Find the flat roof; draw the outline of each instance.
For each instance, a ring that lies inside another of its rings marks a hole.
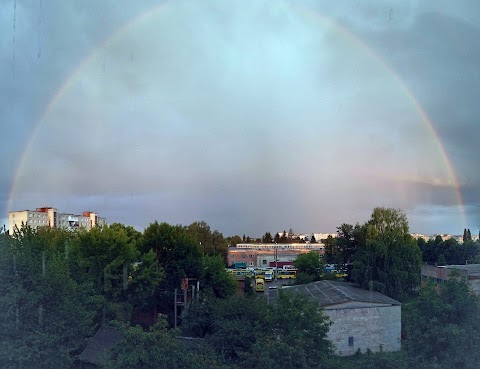
[[[453,265],[437,266],[440,268],[451,269],[464,270],[468,271],[469,276],[470,275],[480,275],[480,264],[467,264],[463,265]]]

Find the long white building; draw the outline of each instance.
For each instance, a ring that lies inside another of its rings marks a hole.
[[[106,225],[106,218],[100,217],[94,212],[86,211],[79,215],[64,213],[59,213],[56,208],[48,207],[42,207],[35,210],[26,210],[9,212],[9,233],[13,234],[15,228],[21,229],[22,225],[27,225],[34,229],[41,227],[48,227],[70,229],[84,228],[88,230],[96,226],[102,226]]]

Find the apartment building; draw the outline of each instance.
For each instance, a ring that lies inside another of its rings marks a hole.
[[[69,229],[71,230],[79,228],[84,228],[88,230],[96,226],[102,226],[106,225],[106,218],[100,217],[94,212],[86,211],[79,215],[68,213],[59,213],[57,209],[52,207],[42,207],[35,210],[26,210],[9,212],[9,231],[11,235],[17,227],[20,229],[23,225],[27,225],[34,229],[41,227],[47,227]]]

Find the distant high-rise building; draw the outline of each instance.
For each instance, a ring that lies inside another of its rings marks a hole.
[[[9,233],[13,234],[15,228],[21,229],[22,225],[27,225],[34,229],[41,227],[46,227],[70,229],[84,228],[88,230],[96,226],[102,226],[106,225],[106,218],[99,217],[95,212],[85,211],[81,215],[77,215],[66,213],[59,213],[56,208],[48,207],[42,207],[35,210],[26,210],[9,212]]]

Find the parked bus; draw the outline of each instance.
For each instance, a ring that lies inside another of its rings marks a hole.
[[[264,292],[265,290],[265,283],[264,279],[258,278],[256,278],[255,281],[255,291],[258,292]]]
[[[274,271],[272,270],[266,270],[264,273],[264,277],[265,281],[272,281],[274,277]]]
[[[277,279],[295,279],[296,277],[296,270],[288,269],[284,269],[286,270],[277,270]]]
[[[265,279],[265,271],[263,270],[255,270],[254,274],[256,279]]]

